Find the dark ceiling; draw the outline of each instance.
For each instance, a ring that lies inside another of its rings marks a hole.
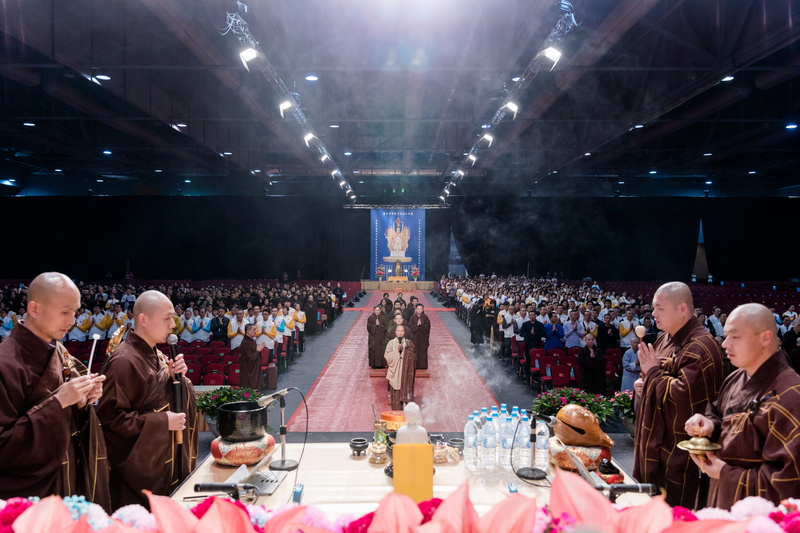
[[[800,0],[574,0],[575,17],[580,24],[561,40],[562,57],[553,70],[542,69],[520,96],[516,120],[510,114],[492,130],[494,143],[481,146],[475,166],[464,163],[465,156],[525,69],[563,14],[556,1],[528,0],[250,0],[247,13],[233,0],[3,0],[0,4],[0,184],[0,194],[43,195],[219,195],[344,195],[314,148],[303,143],[304,130],[292,116],[280,117],[281,97],[260,72],[243,69],[238,38],[225,31],[227,12],[239,12],[282,82],[298,96],[303,113],[354,189],[359,203],[434,203],[456,168],[467,169],[452,195],[800,196],[797,166],[800,130],[785,127],[800,118]],[[95,83],[86,78],[106,73],[111,79]]]

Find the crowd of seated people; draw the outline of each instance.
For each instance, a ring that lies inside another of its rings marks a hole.
[[[511,370],[537,388],[575,386],[601,393],[610,393],[634,381],[639,374],[637,326],[644,326],[642,342],[653,343],[660,331],[650,304],[642,294],[603,290],[598,283],[570,282],[549,278],[481,276],[474,277],[441,277],[438,290],[456,310],[457,315],[469,325],[473,347],[488,343],[492,348],[491,352],[508,363]],[[800,372],[800,350],[798,343],[800,324],[794,305],[783,305],[779,314],[776,304],[766,303],[773,309],[777,330],[790,363]],[[720,343],[724,340],[724,326],[728,315],[716,304],[707,316],[701,307],[695,307],[695,315]],[[730,304],[728,311],[746,301]],[[606,383],[598,389],[597,382]]]
[[[78,283],[81,294],[81,307],[75,312],[75,323],[61,341],[72,354],[87,364],[96,338],[97,345],[91,371],[99,373],[105,360],[106,348],[117,330],[124,326],[128,332],[133,328],[133,309],[137,296],[147,290],[156,289],[169,296],[175,308],[173,333],[178,336],[178,351],[183,354],[189,368],[188,376],[195,384],[212,385],[239,385],[239,348],[248,324],[256,326],[256,341],[265,367],[271,364],[285,367],[305,350],[305,337],[332,325],[347,303],[347,295],[341,284],[300,282],[273,282],[265,281],[194,287],[190,282],[160,283],[128,283],[94,284]],[[24,317],[27,301],[27,288],[24,283],[14,287],[5,286],[0,289],[0,342],[9,335],[19,320]],[[168,344],[158,345],[161,352],[168,353]]]

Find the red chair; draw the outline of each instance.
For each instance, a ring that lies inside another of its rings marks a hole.
[[[195,340],[190,343],[190,347],[195,351],[196,354],[197,349],[207,347],[207,343],[205,341],[199,340]]]
[[[181,339],[181,340],[178,341],[178,346],[180,347],[184,347],[189,346],[189,342]]]
[[[618,375],[617,371],[617,367],[615,365],[607,364],[605,372],[607,387],[611,390],[616,390],[616,384]]]
[[[81,341],[75,340],[70,340],[65,343],[64,344],[65,347],[71,354],[75,354],[81,348],[83,343]]]
[[[527,352],[524,341],[517,341],[517,350],[515,356],[519,358],[518,365],[517,375],[524,375],[523,371],[527,366]]]
[[[552,356],[557,358],[567,354],[563,348],[553,348],[547,351],[547,352],[549,356]]]
[[[221,362],[227,366],[228,365],[239,362],[239,355],[233,354],[226,354],[220,358],[220,362]]]
[[[211,348],[205,347],[201,347],[196,349],[194,353],[199,356],[201,356],[212,352]]]
[[[223,355],[227,353],[230,353],[230,349],[224,345],[220,347],[216,347],[211,349],[211,353],[219,355]]]
[[[239,347],[235,348],[229,352],[238,356],[240,353],[241,352],[241,348]]]
[[[529,372],[529,386],[532,387],[534,378],[540,376],[541,372],[540,364],[539,362],[541,357],[546,355],[546,350],[539,348],[533,348],[528,351],[528,358],[527,356]]]
[[[221,357],[216,354],[212,353],[211,354],[207,354],[201,357],[200,360],[201,364],[205,367],[206,366],[210,363],[216,362],[220,362],[220,358]]]
[[[184,360],[186,363],[193,362],[199,363],[200,362],[199,357],[195,354],[184,354]]]
[[[222,373],[223,375],[225,374],[227,365],[221,362],[211,362],[205,365],[204,364],[205,373],[216,372]]]
[[[552,385],[552,378],[551,371],[552,367],[557,364],[557,359],[550,355],[545,356],[541,356],[539,359],[540,378],[543,385]]]
[[[169,352],[169,345],[166,343],[156,343],[156,348],[163,353],[168,354]]]
[[[228,370],[227,374],[228,378],[228,384],[232,386],[240,386],[240,364],[237,362],[229,365],[227,369]]]
[[[281,343],[275,343],[275,357],[278,362],[283,362],[284,368],[288,368],[288,360],[286,352],[286,343],[285,342]]]
[[[103,368],[104,363],[102,362],[93,362],[91,370],[91,373],[100,374]]]
[[[214,348],[225,347],[226,345],[225,341],[214,340],[216,341],[212,341],[208,344],[208,348],[212,350],[216,349]]]
[[[571,368],[566,365],[559,364],[552,366],[550,370],[552,386],[555,389],[564,388],[570,384],[571,374]]]
[[[615,356],[611,355],[607,355],[605,356],[606,364],[609,365],[613,365],[617,369],[620,365],[620,360]]]
[[[186,376],[192,383],[194,385],[199,385],[201,382],[201,376],[203,371],[203,367],[199,363],[193,362],[186,362],[188,370]]]
[[[225,384],[225,378],[224,374],[217,372],[211,372],[203,375],[203,385],[210,386],[217,386]]]
[[[184,347],[179,347],[178,352],[180,354],[194,354],[194,350],[189,346],[182,346]]]
[[[566,365],[572,368],[573,367],[578,366],[578,358],[574,355],[565,355],[559,358],[558,363],[561,364]]]
[[[621,349],[619,348],[609,348],[605,350],[605,355],[613,355],[617,357],[617,358],[621,360],[623,354]]]
[[[572,347],[567,350],[567,354],[574,356],[577,356],[579,353],[581,348],[577,347]]]
[[[576,365],[576,366],[572,368],[573,376],[573,383],[576,387],[581,381],[581,370],[580,366]]]

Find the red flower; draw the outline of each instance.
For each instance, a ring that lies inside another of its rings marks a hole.
[[[567,400],[566,397],[561,397],[561,401],[562,405],[566,405],[567,404]]]
[[[25,510],[33,505],[33,502],[24,498],[12,498],[7,501],[5,507],[0,512],[0,532],[13,532],[13,528],[10,527],[17,517],[22,514]]]
[[[427,501],[419,502],[418,507],[423,514],[423,518],[421,524],[424,524],[430,521],[433,515],[441,504],[442,504],[443,500],[438,498],[434,498]]]
[[[374,517],[374,511],[352,522],[345,528],[345,533],[367,533],[368,529],[372,522]]]
[[[243,396],[247,398],[249,398],[250,394],[248,393],[244,393]]]
[[[691,510],[680,506],[677,506],[672,509],[673,521],[683,521],[688,522],[697,521],[698,519]]]
[[[199,519],[203,517],[209,509],[215,500],[215,496],[210,496],[204,500],[200,503],[191,509],[191,512]],[[233,503],[247,513],[248,515],[246,506],[242,502],[237,500],[233,500]]]

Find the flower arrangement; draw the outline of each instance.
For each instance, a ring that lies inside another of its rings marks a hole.
[[[411,276],[415,278],[418,278],[420,275],[420,269],[418,266],[414,265],[411,269]]]
[[[575,388],[566,387],[561,389],[553,389],[537,395],[533,402],[532,409],[535,412],[546,415],[555,416],[562,407],[568,404],[576,404],[586,408],[596,416],[600,422],[605,422],[607,418],[614,415],[615,411],[615,402],[613,398],[609,398],[602,395],[597,395]]]
[[[143,507],[132,505],[121,508],[109,516],[98,506],[79,496],[64,498],[53,496],[41,500],[16,498],[0,502],[0,533],[48,533],[52,532],[79,533],[98,531],[105,533],[130,533],[137,530],[152,533],[173,533],[195,531],[217,531],[221,533],[284,533],[300,531],[307,533],[365,533],[369,530],[387,532],[405,532],[414,531],[464,533],[569,533],[573,531],[597,531],[603,533],[750,533],[795,533],[800,525],[800,499],[786,499],[777,506],[761,497],[748,497],[736,503],[730,511],[712,508],[703,509],[695,513],[683,507],[670,508],[659,496],[642,505],[619,509],[577,475],[558,470],[553,481],[548,506],[538,507],[535,500],[518,493],[510,495],[495,505],[483,516],[479,517],[469,497],[469,484],[465,483],[445,500],[434,499],[416,504],[406,496],[391,492],[383,498],[375,511],[359,518],[344,516],[331,520],[318,508],[289,504],[272,509],[210,496],[187,512],[181,504],[166,497],[148,494],[152,514]]]
[[[617,412],[620,417],[630,419],[635,418],[635,413],[633,407],[633,401],[634,391],[628,390],[624,391],[620,391],[616,392],[613,398]]]
[[[378,265],[375,272],[376,277],[382,278],[385,274],[384,266],[382,265]]]
[[[220,405],[228,403],[242,401],[255,401],[263,395],[259,392],[248,388],[221,387],[205,393],[197,398],[197,408],[210,418],[217,418]]]

